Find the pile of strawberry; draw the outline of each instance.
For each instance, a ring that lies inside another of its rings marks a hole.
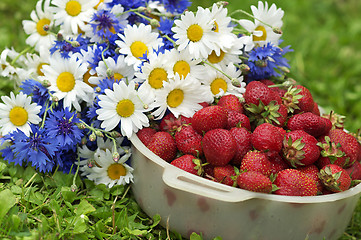
[[[314,100],[309,90],[303,86],[294,84],[286,87],[275,85],[271,80],[251,81],[247,86],[242,101],[233,95],[224,95],[212,105],[201,103],[204,107],[195,113],[192,118],[181,117],[175,118],[171,112],[163,118],[160,123],[138,131],[137,136],[150,150],[169,163],[191,173],[231,186],[237,187],[251,191],[293,196],[310,196],[345,191],[361,180],[361,146],[355,135],[346,132],[343,128],[343,117],[333,113],[321,115],[317,104]]]

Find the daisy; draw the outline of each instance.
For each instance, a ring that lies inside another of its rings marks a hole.
[[[32,101],[31,97],[21,92],[15,96],[13,92],[11,92],[10,97],[6,96],[2,96],[1,98],[4,103],[0,103],[0,134],[5,135],[12,132],[17,129],[23,132],[28,137],[31,131],[30,124],[37,124],[41,122],[41,119],[38,115],[42,107],[35,103],[31,103]]]
[[[129,65],[133,65],[136,71],[141,62],[140,58],[142,58],[144,54],[148,54],[154,50],[152,49],[157,49],[163,45],[162,39],[160,38],[158,33],[152,31],[151,25],[140,24],[139,26],[135,25],[128,25],[124,30],[124,35],[118,34],[121,39],[115,42],[120,48],[119,52],[126,55],[125,62]]]
[[[121,134],[130,138],[134,132],[136,132],[144,126],[146,127],[149,126],[149,118],[143,113],[150,110],[145,107],[146,103],[141,100],[135,89],[135,82],[131,81],[127,87],[125,82],[121,81],[121,82],[113,84],[113,90],[105,89],[105,95],[100,95],[98,96],[100,100],[98,103],[101,108],[95,111],[98,115],[98,120],[103,121],[101,127],[108,131],[112,130],[120,123]]]
[[[239,24],[247,30],[252,35],[248,36],[246,42],[248,42],[251,46],[248,46],[248,50],[252,45],[253,44],[262,46],[269,42],[277,46],[281,35],[274,32],[272,28],[281,28],[283,24],[282,17],[283,19],[284,12],[281,8],[277,8],[275,4],[272,4],[268,10],[268,3],[259,1],[258,4],[258,8],[251,6],[252,12],[255,19],[254,22],[247,20],[243,19],[239,20]],[[250,40],[251,37],[252,43]]]
[[[55,25],[58,26],[60,25],[65,34],[73,35],[77,35],[81,31],[83,31],[85,26],[91,19],[92,15],[95,11],[94,7],[98,4],[99,0],[53,0],[51,4],[56,5],[50,9],[54,15]]]
[[[155,119],[161,119],[164,115],[167,110],[173,113],[175,117],[182,115],[186,117],[192,117],[194,113],[203,107],[198,103],[204,102],[208,102],[212,101],[212,97],[206,89],[206,87],[202,86],[199,81],[195,80],[190,76],[188,76],[184,79],[180,79],[179,75],[177,75],[168,82],[164,82],[164,87],[158,91],[156,96],[155,103],[155,107],[159,107],[152,113],[158,118]]]
[[[13,49],[6,48],[1,52],[0,57],[0,76],[5,77],[9,77],[7,78],[13,79],[15,78],[16,68],[12,65],[11,64],[12,61],[19,56],[19,53],[17,52]],[[20,60],[22,63],[21,59],[25,57],[21,55],[18,60]]]
[[[40,46],[38,52],[39,50],[39,54],[33,54],[27,53],[26,57],[27,61],[27,68],[30,69],[33,77],[36,78],[40,76],[44,76],[43,70],[43,66],[45,65],[49,65],[50,59],[50,54],[49,49],[43,46]]]
[[[175,33],[173,37],[176,39],[176,43],[179,51],[186,51],[195,58],[207,58],[211,51],[217,49],[218,47],[215,42],[216,42],[216,33],[212,29],[214,26],[214,21],[206,10],[200,7],[199,6],[195,16],[193,12],[188,11],[181,15],[181,20],[177,19],[174,22],[176,26],[171,29]]]
[[[46,79],[50,81],[51,85],[49,88],[49,90],[54,93],[52,94],[60,100],[64,99],[63,100],[63,104],[64,108],[68,107],[69,108],[74,107],[77,111],[81,111],[81,108],[79,102],[84,101],[90,102],[92,99],[93,89],[83,81],[83,77],[87,70],[87,66],[77,59],[79,54],[73,54],[70,58],[66,59],[62,58],[59,54],[53,54],[50,60],[50,65],[44,65],[43,68],[44,77],[41,79]]]
[[[108,77],[108,78],[112,78],[115,80],[113,81],[118,81],[122,79],[126,79],[127,81],[131,81],[134,77],[134,68],[126,64],[125,60],[123,55],[119,55],[116,60],[116,61],[112,58],[111,57],[107,58],[103,61],[99,61],[98,67],[95,68],[96,72],[95,76],[90,77],[89,79],[89,83],[96,85],[98,85],[100,81]],[[109,75],[110,72],[110,77]]]
[[[31,35],[26,39],[26,43],[31,46],[34,46],[37,51],[39,51],[40,46],[44,47],[49,49],[53,43],[56,39],[55,35],[52,34],[44,30],[44,27],[48,27],[51,28],[54,24],[53,19],[53,15],[50,10],[50,0],[39,0],[36,5],[36,9],[32,11],[30,16],[32,20],[26,20],[22,21],[24,30],[26,34]]]
[[[224,95],[231,94],[235,95],[240,98],[243,97],[243,93],[245,92],[245,88],[246,84],[243,80],[243,76],[241,76],[241,71],[236,68],[233,64],[230,64],[226,67],[222,68],[216,65],[214,65],[226,74],[221,73],[221,72],[209,67],[208,74],[207,76],[203,78],[201,82],[207,87],[208,91],[210,91],[213,97],[219,97]],[[240,87],[237,87],[232,84],[232,80],[227,77],[228,76],[235,81],[240,83]]]
[[[130,157],[131,153],[124,154],[116,163],[113,159],[113,154],[108,149],[100,153],[100,156],[95,158],[96,162],[98,163],[100,167],[94,167],[91,173],[87,177],[95,182],[95,184],[105,184],[110,188],[116,185],[124,185],[133,182],[133,177],[132,173],[134,169],[125,163]]]

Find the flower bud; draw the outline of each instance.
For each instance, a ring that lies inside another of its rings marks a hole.
[[[267,62],[264,60],[259,60],[255,62],[256,66],[261,67],[267,67]]]
[[[43,26],[43,30],[47,32],[48,31],[50,30],[50,26],[47,24],[46,24]]]
[[[152,20],[151,18],[150,25],[155,28],[161,27],[160,26],[160,24],[158,20],[153,18]]]
[[[60,33],[58,33],[57,36],[57,40],[59,41],[63,41],[64,39],[63,35]]]
[[[71,43],[72,47],[77,48],[75,47],[80,47],[80,43],[77,41],[72,41]]]
[[[96,87],[95,90],[97,92],[101,92],[101,88],[100,87]]]
[[[55,96],[52,96],[52,101],[54,102],[58,102],[59,100],[59,98]]]
[[[46,87],[47,88],[51,86],[51,84],[49,80],[43,80],[42,82],[42,86]]]
[[[122,136],[119,132],[115,131],[111,131],[113,132],[110,132],[111,137],[116,138],[122,137]]]
[[[104,137],[104,134],[100,131],[98,130],[94,132],[96,136],[100,137]]]
[[[110,69],[108,68],[106,72],[107,76],[107,77],[112,78],[114,77],[114,72]]]
[[[272,29],[274,33],[278,34],[282,34],[283,33],[281,29],[277,27],[275,27]]]
[[[97,138],[95,133],[93,132],[94,133],[90,134],[89,139],[91,142],[94,142],[96,139]]]
[[[84,123],[78,123],[76,124],[79,129],[82,130],[86,129],[86,127]]]
[[[147,11],[147,8],[142,6],[138,7],[137,11],[139,12],[143,12]]]
[[[113,154],[113,158],[114,162],[118,162],[120,158],[120,156],[118,152],[114,152]]]
[[[245,64],[241,64],[239,67],[243,74],[244,73],[245,74],[249,72],[250,71],[250,67],[249,66]]]
[[[81,144],[84,145],[87,143],[87,139],[86,138],[82,138],[81,140]]]
[[[232,78],[231,81],[232,85],[236,87],[240,87],[241,85],[240,81],[238,81],[240,80],[236,78]]]
[[[72,184],[71,186],[71,190],[72,192],[76,192],[78,188],[76,185]]]

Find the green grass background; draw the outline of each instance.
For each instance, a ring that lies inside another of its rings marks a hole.
[[[316,101],[328,110],[332,109],[336,112],[347,116],[346,128],[355,132],[361,125],[361,51],[360,47],[361,37],[361,20],[360,16],[361,6],[361,0],[321,0],[315,1],[293,0],[275,0],[268,3],[274,3],[285,11],[283,31],[284,42],[282,46],[291,45],[295,51],[286,55],[291,65],[291,76],[299,82],[310,89]],[[30,19],[30,12],[35,6],[36,0],[0,0],[0,52],[6,47],[14,47],[19,53],[25,46],[25,35],[23,31],[21,21],[25,19]],[[348,229],[342,239],[360,239],[361,208],[359,203]],[[250,0],[232,0],[229,5],[230,11],[240,8],[250,11],[249,5],[256,5],[258,1]],[[11,91],[12,86],[7,79],[0,78],[0,95],[6,95]],[[196,0],[191,8],[195,11],[197,4],[206,7],[215,1]]]

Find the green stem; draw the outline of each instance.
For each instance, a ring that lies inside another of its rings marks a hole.
[[[177,46],[176,42],[171,38],[167,35],[166,34],[161,36],[165,38],[171,42],[172,42],[172,43],[174,47]]]
[[[38,173],[34,173],[33,175],[24,186],[25,189],[34,179],[36,177]]]
[[[225,76],[231,80],[232,80],[232,77],[227,74],[223,71],[212,64],[204,60],[204,61],[201,62],[204,63],[211,67],[217,71],[221,73]]]
[[[235,14],[235,13],[239,13],[239,12],[244,14],[256,20],[257,20],[264,25],[269,27],[273,29],[273,27],[269,24],[257,18],[253,15],[241,9],[237,9],[239,10],[236,10],[229,15],[231,16]],[[232,21],[234,21],[238,22],[238,20],[232,18]]]
[[[145,19],[150,22],[150,21],[153,19],[142,14],[140,14],[140,13],[135,11],[134,13],[139,16]]]
[[[10,64],[12,65],[16,64],[15,63],[20,57],[21,56],[33,49],[33,47],[30,47],[30,46],[26,48],[15,57]]]

